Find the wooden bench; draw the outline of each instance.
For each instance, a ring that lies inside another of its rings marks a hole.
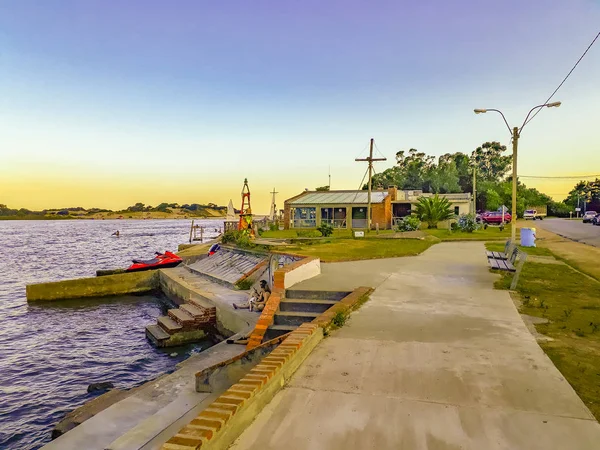
[[[486,255],[489,259],[504,260],[508,260],[511,253],[511,250],[513,246],[511,240],[509,239],[506,243],[505,247],[504,252],[500,252],[486,251]]]
[[[488,263],[491,269],[513,272],[514,274],[511,284],[510,289],[514,290],[517,285],[519,276],[528,255],[515,246],[510,253],[507,259],[499,259],[489,256],[490,253],[499,253],[497,252],[488,252]]]

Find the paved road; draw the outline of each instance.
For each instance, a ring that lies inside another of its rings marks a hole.
[[[594,226],[589,223],[584,223],[580,220],[551,219],[547,219],[542,221],[536,221],[534,226],[542,228],[560,235],[567,238],[593,246],[600,247],[600,226]]]
[[[232,446],[234,450],[257,449],[317,450],[360,449],[455,450],[559,449],[582,450],[598,449],[600,426],[564,378],[546,356],[526,328],[506,291],[494,290],[492,286],[496,276],[488,271],[482,243],[439,243],[418,257],[322,265],[323,274],[300,288],[329,282],[333,286],[348,287],[371,276],[376,289],[369,302],[353,315],[347,325],[320,343],[289,382]]]

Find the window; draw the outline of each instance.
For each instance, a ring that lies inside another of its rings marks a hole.
[[[460,214],[460,210],[459,206],[455,206],[454,209],[454,213],[455,215],[459,215]]]
[[[316,207],[303,207],[301,208],[295,208],[293,212],[293,228],[316,228]]]

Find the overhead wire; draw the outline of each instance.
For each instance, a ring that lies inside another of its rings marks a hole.
[[[588,52],[593,45],[600,36],[600,31],[598,33],[578,60],[565,77],[562,81],[543,104],[547,104],[558,91],[566,81],[577,66]],[[528,123],[532,121],[536,116],[543,108],[539,108],[533,115],[533,116],[526,121],[521,127],[521,129]]]
[[[363,184],[368,172],[369,168],[368,167],[364,174],[360,184],[354,197],[352,202],[353,204],[358,195],[362,190],[362,188]]]
[[[600,178],[600,174],[595,174],[597,175],[585,175],[563,176],[548,176],[522,175],[518,175],[519,178],[523,178],[544,179],[573,179],[594,178]]]

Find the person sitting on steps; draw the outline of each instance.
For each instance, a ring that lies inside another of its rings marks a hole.
[[[248,309],[251,311],[262,311],[267,301],[271,294],[271,291],[266,280],[260,280],[260,293],[255,288],[252,294],[248,301],[241,304],[233,304],[234,309]]]

